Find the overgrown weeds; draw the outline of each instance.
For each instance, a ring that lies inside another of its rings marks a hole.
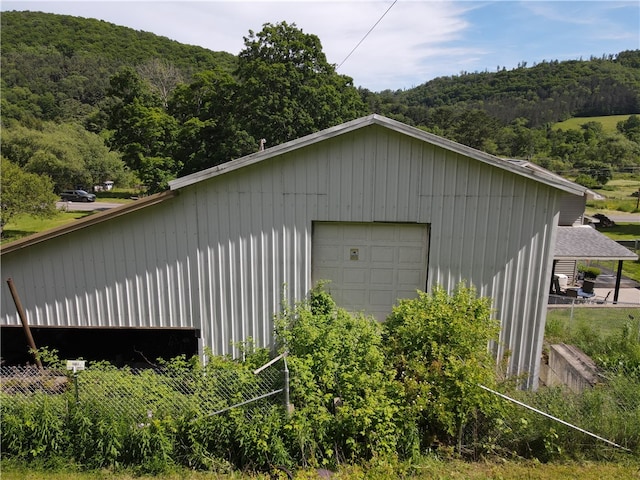
[[[276,351],[256,349],[247,343],[242,360],[207,355],[204,361],[180,357],[163,363],[160,370],[133,371],[95,363],[79,376],[81,389],[93,384],[91,396],[79,395],[70,381],[63,391],[21,393],[3,380],[1,403],[2,458],[50,468],[70,464],[81,470],[133,471],[137,475],[160,474],[183,468],[226,475],[241,471],[272,472],[278,469],[321,468],[335,469],[366,464],[370,472],[407,472],[426,455],[441,459],[525,458],[537,461],[615,459],[619,453],[590,436],[489,394],[477,385],[487,385],[534,407],[618,443],[637,454],[640,450],[640,391],[633,364],[637,350],[632,327],[604,345],[584,332],[582,338],[607,349],[602,351],[603,364],[626,363],[623,371],[611,373],[602,385],[582,394],[571,394],[560,388],[546,388],[536,392],[522,392],[497,378],[495,364],[485,349],[498,331],[487,299],[477,298],[474,290],[461,285],[450,296],[440,289],[400,303],[385,326],[363,315],[352,315],[339,308],[321,288],[313,289],[307,301],[284,310],[276,319]],[[255,369],[280,352],[287,352],[292,410],[285,411],[280,397],[228,409],[235,404],[243,404],[243,390],[256,391]],[[43,350],[40,357],[49,365],[60,366],[52,352]]]

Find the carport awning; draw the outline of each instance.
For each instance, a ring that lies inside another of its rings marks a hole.
[[[596,260],[637,260],[638,256],[627,248],[610,239],[593,228],[589,226],[560,226],[558,229],[554,254],[554,260],[579,260],[583,259]]]

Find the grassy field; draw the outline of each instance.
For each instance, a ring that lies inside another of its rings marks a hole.
[[[496,461],[466,462],[458,460],[447,460],[427,459],[417,464],[403,464],[399,466],[372,466],[368,467],[348,466],[333,474],[330,478],[337,480],[377,479],[384,480],[397,478],[423,480],[432,479],[470,480],[503,479],[556,480],[568,479],[595,480],[612,479],[619,480],[640,478],[640,461],[629,457],[621,462],[547,463],[528,461]],[[251,474],[246,473],[218,474],[210,472],[195,472],[185,470],[168,474],[151,476],[104,471],[82,473],[76,472],[51,472],[12,467],[2,470],[2,480],[206,480],[235,480],[285,478],[276,476]],[[298,480],[309,480],[329,477],[320,475],[317,471],[308,469],[296,472],[294,478]]]
[[[595,191],[611,199],[619,199],[632,200],[637,203],[637,198],[632,197],[632,193],[640,191],[640,178],[630,176],[627,178],[618,178],[610,180],[603,188]]]
[[[18,215],[13,218],[4,227],[2,236],[0,243],[7,243],[32,234],[52,229],[72,222],[76,220],[93,214],[95,212],[67,212],[60,210],[57,215],[51,218],[39,218],[28,215]],[[136,195],[136,191],[129,189],[113,189],[112,191],[104,192],[98,192],[96,202],[120,203],[124,204],[132,202],[132,196]]]
[[[14,217],[4,226],[1,243],[6,243],[36,233],[44,231],[70,223],[76,220],[93,214],[93,212],[65,212],[61,211],[51,218],[39,218],[28,215],[19,215]]]
[[[580,305],[578,306],[557,306],[549,309],[547,315],[547,326],[545,338],[549,343],[563,342],[574,333],[580,329],[589,328],[602,337],[606,337],[621,332],[625,324],[630,324],[632,329],[640,331],[640,307],[634,308],[612,307],[597,307]]]
[[[602,233],[614,241],[632,241],[640,238],[640,223],[617,223],[614,227],[598,230]],[[640,282],[640,263],[637,261],[624,261],[622,273],[625,277],[633,279]],[[613,261],[608,261],[592,262],[591,265],[607,269],[613,272],[617,272],[617,260]]]
[[[554,124],[552,129],[560,129],[565,130],[576,129],[576,130],[580,129],[583,124],[590,122],[600,122],[603,126],[603,130],[607,133],[615,133],[617,130],[617,123],[628,119],[630,115],[613,115],[611,116],[587,117],[581,117],[571,118],[565,121]]]
[[[640,211],[640,204],[639,197],[631,195],[640,191],[640,178],[630,176],[627,178],[618,178],[611,180],[601,189],[594,190],[606,198],[603,200],[591,200],[587,202],[587,212],[591,214],[598,212],[608,214],[618,212],[623,212],[632,213]]]

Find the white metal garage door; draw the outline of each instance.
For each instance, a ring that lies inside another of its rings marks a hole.
[[[363,311],[382,321],[389,315],[393,306],[399,298],[416,298],[416,290],[425,290],[428,252],[428,226],[423,224],[363,223],[313,222],[312,254],[312,280],[314,284],[322,280],[331,281],[326,287],[338,305],[352,312]]]

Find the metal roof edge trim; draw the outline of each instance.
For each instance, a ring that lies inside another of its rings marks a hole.
[[[373,124],[377,115],[373,114],[365,117],[360,118],[310,134],[300,138],[257,152],[239,158],[168,182],[171,190],[175,190],[192,185],[192,184],[260,162],[321,141],[327,139]]]
[[[176,196],[178,192],[168,190],[163,192],[145,197],[134,202],[117,207],[88,216],[71,223],[42,232],[36,233],[0,246],[0,256],[36,244],[79,230],[86,228],[109,219],[116,218],[159,203]]]
[[[414,138],[469,157],[496,167],[567,192],[579,196],[584,195],[584,188],[567,180],[563,181],[553,179],[522,166],[516,165],[504,159],[455,142],[378,114],[372,114],[367,116],[352,120],[267,149],[263,151],[253,153],[243,157],[170,181],[169,186],[171,190],[176,190],[255,163],[287,153],[296,149],[364,127],[376,124],[407,135]]]
[[[580,196],[584,195],[586,188],[561,177],[555,178],[542,172],[518,165],[510,161],[459,143],[453,141],[385,117],[376,116],[380,123],[413,137],[469,157],[474,159],[507,171],[559,189]]]
[[[638,259],[638,255],[634,254],[630,251],[630,255],[625,257],[617,256],[613,257],[599,256],[587,256],[589,257],[581,256],[570,256],[564,255],[558,256],[554,255],[554,260],[583,260],[587,259],[589,260],[608,261],[617,260],[630,261],[634,261]]]

